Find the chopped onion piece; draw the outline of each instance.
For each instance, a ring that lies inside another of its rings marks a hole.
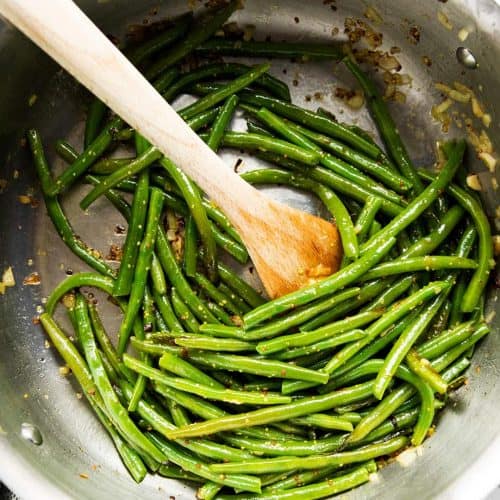
[[[466,180],[467,186],[476,191],[481,191],[482,187],[480,181],[479,176],[475,174],[472,174],[467,176]]]

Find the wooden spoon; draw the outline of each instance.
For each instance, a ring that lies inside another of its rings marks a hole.
[[[115,112],[187,173],[225,213],[242,237],[268,294],[272,298],[294,291],[317,277],[331,274],[338,269],[342,252],[338,232],[335,226],[324,220],[273,201],[249,185],[227,167],[222,161],[185,123],[139,72],[71,0],[0,0],[0,12]]]

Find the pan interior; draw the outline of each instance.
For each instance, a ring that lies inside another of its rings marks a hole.
[[[111,443],[72,382],[59,374],[60,360],[34,320],[50,290],[69,273],[86,269],[61,242],[46,214],[28,152],[22,140],[23,132],[32,126],[40,129],[50,162],[55,170],[63,166],[54,154],[54,141],[63,137],[79,149],[88,94],[12,28],[0,24],[0,66],[6,70],[0,82],[0,116],[4,117],[0,137],[0,178],[7,181],[0,194],[0,273],[11,265],[17,285],[0,298],[0,458],[2,479],[14,490],[27,497],[63,496],[95,499],[120,498],[194,498],[192,486],[150,475],[140,486],[135,485],[124,470]],[[456,129],[443,136],[439,124],[432,121],[429,109],[441,99],[432,83],[459,81],[476,89],[494,119],[489,134],[499,148],[496,92],[500,76],[495,70],[500,50],[493,41],[500,39],[493,21],[499,16],[492,1],[470,2],[466,5],[403,1],[373,3],[384,21],[375,28],[384,33],[384,49],[399,47],[403,73],[411,75],[411,85],[404,88],[407,102],[390,104],[401,133],[417,166],[431,165],[434,161],[434,144],[439,138],[465,134]],[[498,364],[500,349],[497,319],[493,318],[491,335],[480,346],[469,371],[470,383],[451,396],[453,402],[438,420],[438,432],[424,443],[421,454],[406,468],[396,461],[380,471],[377,480],[346,495],[350,498],[435,498],[439,493],[446,497],[457,492],[458,478],[464,478],[466,488],[473,485],[465,473],[500,433],[500,421],[496,416],[500,394]],[[342,38],[345,17],[363,18],[367,4],[356,1],[341,3],[316,1],[306,4],[298,1],[252,0],[233,17],[241,25],[256,25],[256,38],[271,36],[273,40],[333,41],[335,27]],[[294,102],[313,109],[320,105],[332,111],[339,119],[373,131],[373,125],[365,108],[354,112],[335,98],[335,87],[354,88],[354,82],[342,67],[329,62],[301,64],[275,60],[271,72],[289,83]],[[125,238],[116,227],[125,222],[105,200],[99,200],[85,213],[77,206],[87,188],[79,186],[64,198],[64,207],[79,236],[105,256],[112,244],[121,245]],[[105,32],[122,38],[128,25],[179,13],[187,9],[187,2],[162,2],[156,15],[151,14],[159,2],[122,0],[100,2],[78,1]],[[282,188],[265,188],[269,195],[297,207],[317,213],[320,205],[302,193]],[[479,61],[479,68],[469,71],[455,59],[456,49],[463,44],[456,36],[462,26],[471,31],[466,44]],[[44,440],[39,447],[22,437],[22,423],[36,425]],[[120,318],[114,306],[105,304],[108,331],[115,331]],[[41,275],[41,286],[23,286],[23,280],[35,271]],[[484,166],[469,152],[468,165],[472,172],[485,172]],[[495,214],[495,193],[490,188],[485,194],[490,216]],[[454,28],[447,30],[437,19],[437,10],[444,11]],[[241,155],[237,152],[224,152],[223,159],[231,167]],[[487,314],[496,309],[497,291],[490,291]],[[41,203],[20,204],[19,195],[30,194]],[[412,25],[420,28],[420,40],[417,44],[409,35]],[[474,495],[493,485],[483,481],[475,483]],[[245,156],[245,169],[263,165],[256,160]],[[422,63],[425,56],[432,61],[432,66]]]

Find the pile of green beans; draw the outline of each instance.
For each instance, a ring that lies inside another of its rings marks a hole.
[[[413,165],[397,129],[375,85],[351,57],[345,59],[340,46],[228,40],[214,36],[239,5],[235,0],[198,18],[186,14],[147,41],[125,52],[169,102],[186,93],[203,95],[178,113],[216,152],[228,147],[250,152],[271,165],[241,175],[253,185],[281,185],[315,195],[339,229],[344,255],[340,270],[297,291],[270,301],[241,277],[241,265],[250,265],[244,243],[224,213],[212,204],[189,177],[95,98],[89,106],[82,152],[60,139],[54,149],[69,166],[56,176],[48,163],[39,132],[31,129],[27,135],[47,212],[63,241],[93,272],[77,272],[60,283],[48,298],[40,322],[106,430],[131,476],[138,483],[149,473],[199,484],[199,499],[310,499],[327,497],[365,483],[379,466],[378,460],[424,442],[429,435],[444,396],[460,384],[477,342],[490,332],[483,315],[486,285],[493,261],[491,231],[480,201],[455,174],[462,164],[466,144],[461,139],[444,145],[445,162],[437,173],[419,171]],[[325,109],[314,112],[292,104],[288,86],[271,74],[271,64],[251,65],[210,60],[191,70],[186,62],[193,52],[199,56],[256,56],[343,61],[361,85],[386,151],[364,131],[338,122]],[[104,195],[129,224],[119,267],[114,268],[75,234],[61,202],[79,181],[92,185],[79,205],[97,214]],[[109,336],[100,317],[101,306],[88,288],[103,291],[124,314],[116,339]],[[67,336],[56,320],[62,302],[74,331]],[[247,131],[231,130],[236,111],[249,119]],[[127,141],[127,156],[110,155]]]

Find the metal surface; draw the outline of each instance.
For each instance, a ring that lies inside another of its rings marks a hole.
[[[110,442],[71,381],[58,374],[59,360],[52,348],[47,348],[42,330],[32,320],[50,289],[65,276],[67,269],[76,271],[85,269],[60,242],[43,208],[20,204],[17,197],[35,188],[35,196],[40,198],[28,152],[19,142],[25,129],[34,125],[41,130],[50,160],[55,162],[52,145],[56,138],[66,137],[79,147],[86,94],[22,36],[6,25],[0,25],[0,117],[0,178],[9,182],[0,197],[0,272],[12,265],[17,285],[0,298],[0,478],[22,498],[164,498],[172,495],[178,500],[195,497],[191,488],[178,482],[149,476],[141,486],[135,485],[124,470]],[[441,135],[439,126],[431,121],[428,111],[440,99],[432,83],[438,80],[449,83],[458,80],[475,88],[493,118],[489,135],[500,150],[498,86],[500,79],[497,63],[500,57],[499,8],[492,0],[436,2],[402,0],[398,2],[372,2],[385,21],[377,28],[384,32],[384,47],[399,46],[403,72],[413,76],[407,105],[394,104],[394,117],[417,165],[427,165],[433,162],[434,141]],[[407,468],[395,462],[379,472],[377,480],[345,496],[352,499],[481,498],[500,482],[500,420],[497,415],[500,408],[500,342],[497,319],[493,320],[492,333],[479,348],[469,371],[470,383],[452,396],[453,402],[438,420],[437,430]],[[345,16],[361,17],[367,5],[357,1],[339,3],[337,10],[319,0],[306,3],[287,0],[248,0],[246,8],[234,17],[241,24],[256,24],[258,36],[272,35],[273,40],[287,39],[332,40],[332,27],[342,29]],[[346,121],[356,121],[365,128],[373,128],[367,113],[349,111],[333,97],[334,87],[352,87],[353,81],[342,68],[329,63],[301,65],[282,62],[273,65],[273,72],[290,82],[298,80],[298,86],[290,85],[296,102],[314,108],[321,103]],[[115,225],[124,222],[105,202],[96,203],[86,215],[77,208],[83,192],[76,189],[63,203],[79,235],[105,255],[111,243],[121,243],[124,237],[115,232]],[[105,2],[78,1],[106,32],[121,36],[127,23],[140,22],[159,1],[109,0]],[[270,194],[299,207],[317,208],[304,195],[281,189],[271,189]],[[477,60],[478,69],[468,70],[457,61],[457,47],[467,47]],[[161,2],[158,17],[186,9],[187,2]],[[23,278],[36,270],[42,277],[41,287],[23,286]],[[414,45],[408,41],[408,29],[413,23],[421,27],[420,43]],[[39,430],[43,441],[39,446],[24,437],[31,424]],[[437,10],[445,11],[454,28],[450,31],[437,21]],[[469,169],[479,173],[486,169],[469,153]],[[457,31],[464,26],[471,32],[465,43],[458,40]],[[110,306],[107,323],[113,329],[118,313]],[[494,213],[495,193],[490,190],[487,196],[490,212]],[[491,291],[487,311],[495,310],[497,296]],[[433,66],[422,65],[422,56],[431,56]],[[224,154],[230,166],[235,155]]]

